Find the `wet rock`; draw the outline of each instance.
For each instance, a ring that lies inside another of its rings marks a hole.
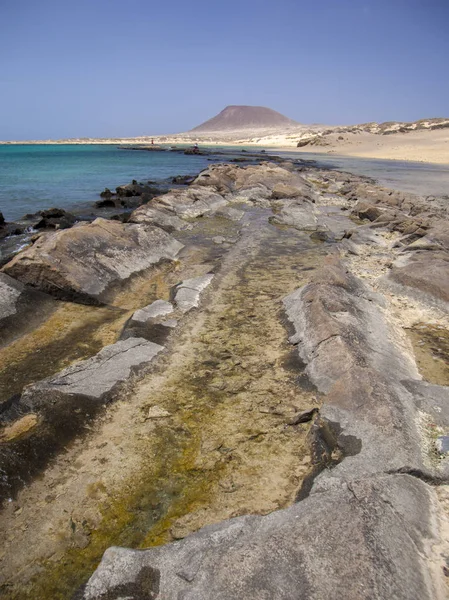
[[[425,483],[407,475],[389,476],[355,481],[349,486],[341,485],[320,494],[315,494],[285,510],[278,511],[266,516],[245,516],[205,528],[181,541],[147,550],[128,550],[114,547],[107,550],[100,565],[79,596],[83,600],[100,600],[107,597],[124,596],[149,597],[142,583],[142,574],[149,570],[160,574],[158,593],[167,600],[192,599],[240,598],[258,600],[262,597],[289,600],[295,598],[341,600],[383,600],[393,597],[397,600],[432,600],[441,581],[430,576],[424,550],[438,540],[432,522],[434,493]]]
[[[195,177],[196,176],[186,175],[180,175],[172,178],[172,182],[173,184],[182,185],[188,185],[194,181]]]
[[[206,275],[190,279],[184,281],[176,287],[175,301],[176,305],[183,313],[199,306],[200,297],[202,292],[209,286],[214,276],[211,274],[206,274]]]
[[[98,208],[102,208],[117,207],[117,202],[116,200],[112,198],[107,197],[104,199],[96,202],[95,205]]]
[[[121,197],[125,197],[140,196],[145,192],[146,186],[139,184],[135,181],[130,184],[124,185],[116,187],[116,192],[117,196]]]
[[[111,198],[114,194],[109,188],[105,188],[105,190],[99,194],[103,198]]]
[[[76,217],[72,214],[62,209],[56,208],[45,210],[39,213],[42,218],[34,225],[34,229],[64,229],[72,227],[77,221]]]
[[[131,213],[129,212],[124,212],[110,216],[110,220],[117,221],[123,223],[128,223],[130,219]]]
[[[126,280],[132,275],[148,268],[162,260],[173,260],[183,245],[159,228],[143,225],[120,223],[99,218],[89,224],[80,224],[70,229],[41,236],[31,247],[23,251],[2,268],[5,273],[23,282],[60,298],[74,300],[82,303],[97,304],[105,301],[108,293],[112,287]]]

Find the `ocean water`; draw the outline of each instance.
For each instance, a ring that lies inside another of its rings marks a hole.
[[[7,221],[15,221],[26,214],[54,206],[69,209],[88,209],[106,186],[112,190],[119,185],[129,183],[132,179],[162,181],[177,175],[194,175],[211,164],[209,160],[221,161],[241,153],[242,148],[214,148],[229,153],[227,157],[210,155],[206,156],[185,155],[178,152],[149,152],[128,150],[112,145],[0,145],[0,210]],[[423,195],[449,195],[449,166],[399,161],[332,156],[321,154],[276,152],[267,148],[269,152],[306,160],[315,160],[318,165],[344,170],[373,177],[382,185]],[[261,149],[246,147],[247,150],[259,151]]]
[[[125,150],[113,145],[0,145],[0,210],[7,221],[14,221],[28,213],[51,207],[70,208],[82,206],[99,199],[99,193],[106,187],[113,189],[119,185],[130,183],[134,179],[141,181],[153,180],[160,181],[178,175],[196,174],[210,164],[207,156],[186,155],[176,152],[150,152]]]

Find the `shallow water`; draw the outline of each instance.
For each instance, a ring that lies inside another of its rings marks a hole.
[[[387,187],[420,195],[449,196],[449,165],[383,159],[361,158],[328,155],[323,153],[304,153],[298,152],[292,153],[284,152],[278,154],[304,160],[316,160],[317,166],[345,171],[374,178],[381,185]]]
[[[134,179],[141,181],[159,181],[178,175],[196,174],[210,164],[207,156],[184,155],[178,152],[151,152],[126,150],[112,145],[0,145],[0,210],[7,221],[16,220],[28,213],[55,206],[65,208],[70,208],[98,200],[100,192],[106,187],[113,189]]]
[[[430,383],[447,386],[449,385],[449,331],[442,325],[432,325],[425,323],[419,323],[407,330],[409,336],[412,343],[418,368],[424,380]]]

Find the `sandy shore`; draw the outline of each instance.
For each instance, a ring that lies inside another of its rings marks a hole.
[[[349,156],[435,163],[444,164],[449,164],[449,129],[430,131],[420,131],[387,135],[377,135],[364,132],[355,134],[331,134],[324,139],[325,145],[306,146],[294,149],[300,152],[316,152]]]
[[[264,130],[254,130],[219,132],[213,132],[206,134],[199,134],[192,132],[162,136],[144,136],[136,138],[125,138],[53,140],[26,142],[20,144],[108,144],[149,145],[153,139],[156,145],[192,145],[197,142],[200,146],[229,146],[244,147],[253,146],[305,153],[320,153],[347,156],[398,160],[442,164],[449,164],[449,128],[428,130],[418,130],[384,135],[362,131],[356,132],[339,130],[334,133],[325,133],[321,138],[317,137],[323,130],[325,126],[305,126],[282,131]],[[306,137],[319,138],[307,145],[297,149],[298,141]],[[19,142],[9,142],[14,145]]]
[[[155,138],[155,143],[168,144],[191,144],[195,142],[201,145],[214,146],[256,146],[266,148],[274,148],[286,151],[296,151],[300,153],[320,153],[347,156],[398,160],[442,164],[449,164],[449,128],[444,129],[412,131],[405,133],[395,133],[387,135],[382,135],[365,132],[338,132],[325,135],[317,142],[297,149],[297,142],[305,133],[304,129],[296,131],[290,131],[282,133],[249,132],[223,135],[194,136],[190,134],[180,134],[176,136]],[[306,132],[313,136],[315,132]]]

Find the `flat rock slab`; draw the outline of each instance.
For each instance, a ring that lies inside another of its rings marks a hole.
[[[327,397],[321,410],[317,437],[332,442],[334,450],[345,458],[331,469],[325,469],[318,479],[341,478],[347,480],[367,474],[414,470],[424,473],[430,478],[439,474],[424,462],[421,433],[418,427],[418,401],[403,382],[420,379],[415,363],[392,342],[394,335],[381,310],[383,300],[381,296],[372,292],[337,261],[330,261],[328,265],[315,273],[312,282],[285,298],[284,303],[287,315],[296,330],[290,341],[296,344],[300,357],[306,365],[306,372],[313,384]]]
[[[199,306],[200,297],[202,292],[211,282],[214,276],[213,274],[207,274],[202,276],[183,281],[176,289],[175,301],[176,305],[183,313]]]
[[[135,312],[132,317],[132,320],[136,322],[145,323],[152,319],[154,319],[166,315],[171,314],[174,310],[172,304],[166,301],[162,300],[158,300],[143,308],[136,311]]]
[[[36,241],[33,246],[21,252],[2,268],[5,273],[23,282],[57,297],[89,304],[97,304],[105,301],[107,292],[113,285],[125,281],[132,275],[148,268],[164,259],[173,260],[183,245],[161,229],[147,225],[125,224],[99,218],[92,223],[77,225],[70,229],[44,235]]]
[[[131,377],[145,370],[164,347],[140,338],[129,338],[103,348],[95,357],[76,363],[58,374],[27,387],[20,398],[15,398],[0,407],[0,417],[4,433],[17,430],[26,415],[35,415],[36,424],[27,435],[22,435],[5,444],[0,439],[0,501],[10,497],[26,483],[32,480],[65,445],[84,430],[86,422],[93,418],[106,402],[111,401],[121,385],[125,384]]]
[[[427,549],[436,539],[432,517],[433,490],[423,482],[407,475],[394,475],[356,481],[323,493],[315,494],[285,510],[277,511],[267,516],[245,516],[205,528],[181,541],[147,550],[130,550],[113,547],[107,550],[98,569],[86,585],[76,596],[77,600],[104,600],[108,598],[160,598],[166,600],[229,600],[234,599],[257,600],[342,600],[430,600],[438,597],[436,587],[439,582],[430,578],[425,560]]]
[[[177,324],[176,320],[164,318],[175,311],[172,304],[163,300],[158,300],[144,308],[137,310],[125,325],[121,335],[121,339],[136,338],[143,338],[152,342],[163,345],[166,341],[171,331]]]
[[[24,394],[24,399],[37,392],[58,392],[67,395],[81,395],[96,400],[100,400],[118,384],[127,380],[135,370],[142,366],[148,364],[164,347],[140,338],[130,338],[115,343],[102,349],[98,354],[91,358],[72,365],[55,376],[41,381],[27,388]]]

